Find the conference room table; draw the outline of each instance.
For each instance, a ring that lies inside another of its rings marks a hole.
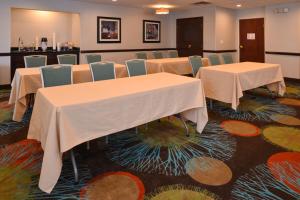
[[[15,75],[11,85],[12,88],[9,101],[10,104],[14,104],[13,121],[21,121],[25,112],[27,108],[28,102],[28,98],[26,98],[27,95],[36,93],[38,89],[42,87],[41,73],[39,68],[18,68],[15,73]],[[80,65],[72,65],[73,77],[73,83],[78,83],[91,82],[92,80],[91,72],[88,64],[84,64]],[[128,73],[125,65],[121,64],[115,64],[116,76],[117,78],[128,77]],[[148,74],[161,72],[159,68],[155,66],[148,66],[147,69]]]
[[[206,104],[201,80],[199,79],[166,73],[157,73],[127,78],[121,78],[117,79],[53,87],[43,88],[38,89],[29,128],[28,138],[40,141],[44,152],[39,184],[40,189],[48,193],[50,193],[57,182],[60,175],[63,163],[62,162],[63,153],[82,143],[101,137],[128,129],[165,117],[180,113],[185,119],[197,123],[196,130],[201,134],[208,120]]]
[[[39,68],[18,68],[15,73],[11,86],[12,88],[9,101],[9,104],[14,104],[13,121],[21,121],[27,108],[28,102],[29,101],[26,97],[27,95],[36,93],[38,89],[42,87],[41,75]],[[180,57],[178,58],[174,58],[152,59],[146,61],[147,74],[163,72],[167,72],[181,75],[193,73],[191,68],[187,57]],[[73,73],[73,82],[78,83],[91,82],[92,78],[88,63],[79,65],[73,65],[72,69]],[[116,74],[116,78],[128,77],[126,66],[122,64],[115,64]],[[202,61],[204,66],[208,66],[208,59],[203,57]]]
[[[218,65],[201,68],[200,69],[197,74],[196,77],[201,79],[202,81],[206,97],[226,103],[229,103],[234,110],[236,110],[239,104],[239,100],[243,95],[243,91],[252,89],[263,86],[267,86],[269,90],[277,93],[282,96],[285,92],[286,88],[280,64],[259,63],[251,62],[241,62],[243,63],[238,63]]]
[[[170,58],[154,59],[150,59],[146,60],[146,63],[149,68],[159,69],[162,72],[166,72],[181,75],[192,74],[192,69],[190,65],[188,57],[179,57],[177,58]],[[204,66],[208,66],[209,64],[208,58],[202,58],[202,65]]]

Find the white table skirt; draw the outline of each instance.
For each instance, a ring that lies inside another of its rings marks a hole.
[[[29,94],[36,93],[38,89],[42,87],[41,77],[39,68],[18,68],[15,73],[15,75],[11,85],[12,88],[9,101],[10,104],[14,104],[14,108],[13,119],[15,121],[21,121],[24,114],[26,110],[28,102],[26,96]],[[72,67],[73,75],[73,82],[78,83],[91,82],[92,78],[90,70],[88,64],[84,64],[80,65],[75,65]],[[126,66],[121,64],[115,64],[116,74],[116,78],[128,77]],[[160,72],[159,69],[154,67],[147,67],[148,73],[156,73]]]
[[[203,85],[206,97],[227,103],[231,103],[232,108],[236,110],[239,104],[239,100],[243,95],[243,91],[253,89],[262,86],[266,85],[271,90],[276,92],[280,95],[284,94],[286,89],[280,65],[278,64],[259,63],[249,62],[238,63],[212,66],[211,66],[200,69],[196,77],[201,78]]]
[[[48,88],[42,88],[38,90],[33,111],[28,134],[28,138],[40,141],[44,152],[42,167],[39,183],[40,190],[50,193],[58,180],[62,167],[62,157],[63,153],[80,144],[90,140],[131,128],[168,116],[179,113],[183,113],[183,116],[187,119],[197,123],[197,132],[202,132],[208,120],[205,98],[202,86],[201,80],[167,73],[158,73],[147,75],[120,79],[78,84]]]
[[[166,72],[181,75],[190,74],[192,73],[192,69],[190,65],[188,57],[180,57],[176,58],[172,58],[154,59],[150,59],[146,61],[148,67],[155,68],[159,68],[161,72]],[[204,66],[208,66],[209,64],[207,63],[209,63],[207,58],[202,58],[203,67]]]

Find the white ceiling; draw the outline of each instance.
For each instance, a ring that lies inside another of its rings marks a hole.
[[[204,0],[117,0],[117,2],[113,2],[112,0],[80,0],[78,1],[89,2],[93,2],[106,4],[119,5],[137,7],[146,7],[150,8],[158,4],[166,4],[174,6],[174,9],[184,9],[192,7],[193,6],[194,7],[197,5],[191,5],[194,3],[199,2]],[[295,2],[299,2],[300,0],[205,0],[203,1],[209,2],[215,5],[228,8],[236,9],[251,8],[263,6],[273,4],[286,3]],[[237,8],[236,5],[238,4],[242,4],[242,8]]]

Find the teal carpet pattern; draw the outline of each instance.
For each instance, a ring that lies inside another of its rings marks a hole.
[[[240,200],[300,200],[300,82],[287,80],[287,92],[284,97],[273,97],[264,87],[246,92],[237,111],[233,111],[229,105],[214,101],[214,107],[209,112],[209,121],[202,134],[196,133],[194,123],[188,122],[190,137],[185,136],[185,130],[179,119],[172,117],[165,118],[138,127],[138,134],[132,129],[109,135],[107,144],[104,137],[91,141],[91,149],[87,151],[85,143],[74,148],[79,171],[79,183],[74,183],[74,176],[69,154],[64,153],[64,166],[58,183],[51,194],[47,194],[39,190],[38,183],[43,155],[43,151],[39,142],[26,139],[31,113],[30,108],[26,113],[22,122],[15,122],[11,120],[13,107],[8,104],[9,90],[0,90],[0,200],[52,199],[67,200],[65,199],[108,200]]]

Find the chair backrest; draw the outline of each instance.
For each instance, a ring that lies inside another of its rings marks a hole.
[[[61,65],[51,65],[43,67],[40,68],[41,72],[41,76],[43,85],[43,87],[50,87],[64,85],[72,84],[73,83],[72,68],[71,66]]]
[[[152,53],[154,58],[157,59],[162,59],[163,57],[162,52],[158,51],[153,51]]]
[[[211,65],[220,65],[221,63],[218,55],[216,54],[211,54],[213,55],[209,55],[208,57]]]
[[[137,59],[145,59],[146,61],[147,57],[147,56],[146,52],[136,52],[135,54]]]
[[[60,64],[72,65],[76,65],[77,63],[77,55],[75,54],[65,54],[61,55],[58,55],[57,57],[59,65]]]
[[[202,59],[202,57],[200,56],[194,55],[196,56],[190,56],[189,58],[189,62],[192,68],[193,76],[195,77],[198,72],[200,68],[201,67],[203,66]]]
[[[177,58],[178,56],[178,51],[176,50],[172,50],[167,53],[169,53],[169,57],[172,58]]]
[[[92,63],[90,64],[90,68],[92,75],[93,81],[99,81],[104,80],[115,79],[116,77],[115,69],[114,64],[113,62],[95,62],[97,63]]]
[[[87,56],[86,54],[86,59],[88,64],[97,62],[101,62],[102,58],[100,54],[88,54]]]
[[[134,60],[129,60],[125,62],[126,64],[127,69],[129,77],[142,75],[146,75],[147,73],[145,60],[141,59],[132,59]]]
[[[232,55],[227,53],[228,54],[222,54],[223,60],[225,64],[229,64],[233,63],[233,59]]]
[[[29,56],[24,56],[24,58],[25,68],[29,68],[38,67],[46,66],[47,64],[47,56],[43,55],[33,55]]]

